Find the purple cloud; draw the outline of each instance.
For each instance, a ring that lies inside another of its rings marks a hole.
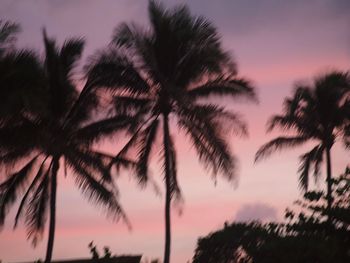
[[[258,220],[263,222],[272,221],[276,221],[278,217],[277,214],[277,209],[269,205],[261,203],[257,203],[253,204],[248,204],[241,206],[241,207],[237,212],[235,217],[235,221],[239,221],[240,222],[245,221],[249,221]]]

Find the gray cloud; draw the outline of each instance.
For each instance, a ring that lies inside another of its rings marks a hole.
[[[242,206],[237,212],[235,217],[235,221],[237,221],[241,222],[246,221],[259,220],[263,222],[272,221],[276,221],[278,217],[277,214],[277,210],[273,207],[269,205],[261,203],[256,203],[254,204],[247,204]]]
[[[180,0],[162,0],[165,4],[183,3],[187,3],[195,13],[204,15],[214,21],[219,27],[225,31],[229,30],[238,35],[243,35],[258,31],[262,29],[271,28],[282,28],[290,24],[302,24],[305,26],[313,20],[321,21],[339,19],[339,15],[345,18],[350,22],[350,16],[348,15],[350,11],[350,1],[346,0],[335,0],[331,1],[327,0],[295,0],[291,1],[269,0],[219,0],[215,1],[191,0],[186,1]]]
[[[186,0],[161,0],[168,7],[183,3],[187,3],[193,13],[207,17],[218,27],[220,33],[223,37],[224,46],[234,53],[245,68],[254,67],[265,67],[267,63],[271,65],[279,65],[279,69],[289,59],[304,61],[311,59],[319,61],[319,57],[325,57],[327,62],[335,54],[340,57],[348,56],[350,52],[350,33],[349,29],[350,21],[350,0],[297,0],[291,1],[269,0]],[[96,50],[105,46],[110,40],[112,32],[116,25],[124,21],[128,22],[133,21],[147,25],[147,8],[148,0],[49,0],[28,0],[24,1],[14,0],[1,0],[0,18],[8,19],[19,22],[23,26],[23,31],[19,36],[19,45],[43,49],[42,41],[41,28],[45,26],[49,35],[54,37],[61,41],[71,36],[84,36],[87,41],[84,58]]]

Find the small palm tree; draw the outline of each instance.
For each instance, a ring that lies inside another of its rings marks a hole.
[[[29,237],[34,245],[41,239],[48,211],[50,220],[47,250],[45,262],[51,262],[54,241],[55,225],[57,179],[60,168],[63,166],[72,170],[77,185],[88,198],[94,203],[103,205],[114,219],[126,217],[117,199],[117,190],[111,178],[109,167],[112,157],[92,149],[92,144],[102,136],[116,131],[119,126],[125,127],[129,121],[127,117],[118,116],[98,122],[91,122],[92,110],[95,105],[95,98],[89,96],[79,102],[79,107],[76,107],[79,95],[72,79],[72,74],[75,66],[82,53],[84,43],[82,39],[68,39],[59,50],[53,40],[48,38],[44,31],[45,55],[45,64],[39,62],[35,64],[40,74],[34,76],[39,78],[38,83],[42,84],[45,95],[39,98],[47,98],[43,103],[45,110],[37,111],[23,107],[16,115],[13,121],[2,122],[0,126],[0,164],[6,173],[6,179],[0,184],[0,225],[4,224],[5,217],[10,207],[24,190],[15,219],[15,227],[20,218],[24,215]],[[29,86],[26,94],[33,97]],[[120,164],[127,165],[129,161],[125,160]],[[28,86],[32,82],[21,83]],[[17,171],[13,172],[16,167],[20,167]]]
[[[350,106],[349,94],[350,88],[350,77],[349,73],[334,71],[314,79],[312,86],[304,85],[297,85],[294,93],[292,97],[285,100],[283,114],[273,116],[268,123],[268,131],[278,127],[289,133],[293,131],[295,135],[282,136],[272,140],[261,147],[256,154],[255,161],[258,161],[268,156],[274,152],[286,148],[293,148],[304,144],[308,142],[317,142],[316,146],[300,157],[299,178],[300,188],[305,191],[308,189],[309,177],[309,172],[313,167],[315,180],[320,176],[320,166],[326,156],[327,174],[327,205],[329,210],[332,205],[332,181],[331,158],[331,151],[332,147],[338,138],[343,138],[343,141],[348,148],[349,144],[348,140],[349,130]]]
[[[134,114],[139,121],[130,140],[117,156],[127,156],[132,153],[131,149],[137,149],[137,173],[140,184],[145,184],[149,178],[148,171],[150,156],[158,137],[162,135],[161,156],[163,161],[165,188],[165,241],[164,262],[168,263],[170,259],[171,227],[170,209],[172,200],[181,198],[180,188],[177,181],[177,170],[175,142],[169,130],[177,127],[191,139],[201,161],[205,166],[212,169],[214,175],[220,172],[230,180],[234,179],[235,162],[228,145],[228,131],[232,128],[242,134],[246,134],[246,127],[237,114],[207,100],[212,96],[223,96],[231,98],[243,97],[255,99],[254,91],[248,81],[237,77],[236,67],[228,53],[223,51],[216,28],[204,18],[192,16],[186,5],[167,10],[160,4],[150,1],[148,10],[152,28],[146,29],[134,24],[121,24],[116,30],[110,48],[96,55],[87,68],[88,83],[93,87],[105,88],[112,91],[116,114]]]

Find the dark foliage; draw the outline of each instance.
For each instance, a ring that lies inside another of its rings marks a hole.
[[[327,206],[327,194],[323,192],[308,192],[304,194],[304,199],[295,203],[299,206],[295,212],[287,208],[286,215],[287,223],[274,223],[262,224],[258,222],[246,223],[234,223],[226,226],[222,229],[212,233],[205,237],[199,239],[193,260],[194,263],[266,263],[275,263],[283,262],[287,263],[308,262],[329,263],[334,262],[341,263],[350,262],[350,178],[349,174],[350,170],[346,168],[346,172],[338,178],[333,180],[334,189],[333,190],[334,202],[331,210],[331,214],[333,219],[333,224],[329,225],[327,219],[329,212]]]

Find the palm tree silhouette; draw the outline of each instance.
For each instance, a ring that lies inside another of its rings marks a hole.
[[[77,185],[92,203],[103,205],[113,219],[126,218],[117,198],[117,189],[111,178],[109,167],[112,157],[92,149],[92,144],[98,140],[101,136],[108,135],[117,130],[117,126],[125,127],[130,120],[125,116],[116,116],[112,119],[94,122],[90,121],[96,101],[95,97],[89,96],[80,102],[73,115],[71,112],[78,99],[78,93],[74,85],[72,75],[76,64],[82,53],[85,42],[81,39],[68,39],[59,50],[56,46],[54,40],[48,38],[44,30],[44,39],[46,56],[44,64],[37,62],[40,71],[38,83],[44,85],[45,96],[39,97],[48,99],[42,103],[46,106],[44,111],[21,110],[12,121],[3,122],[0,126],[0,157],[1,165],[7,173],[6,178],[0,185],[0,225],[4,224],[5,217],[10,206],[14,204],[18,196],[24,191],[15,219],[15,225],[24,214],[28,237],[35,244],[41,239],[48,211],[50,220],[47,250],[45,262],[51,262],[54,241],[55,227],[57,178],[60,167],[64,165],[65,175],[67,167],[72,170]],[[120,164],[125,165],[130,163],[124,159]],[[33,83],[29,82],[22,85],[28,85]],[[27,89],[29,97],[31,90]]]
[[[255,156],[255,161],[258,161],[281,149],[297,147],[311,141],[318,143],[310,151],[300,156],[299,179],[299,184],[302,190],[307,191],[309,180],[309,172],[313,167],[315,180],[317,180],[320,174],[320,166],[324,160],[324,155],[326,156],[327,174],[326,180],[327,186],[327,206],[329,212],[332,205],[332,181],[331,158],[331,149],[338,138],[342,138],[346,147],[349,147],[349,132],[350,102],[349,98],[350,84],[350,74],[345,72],[334,71],[323,75],[314,79],[312,86],[304,85],[297,85],[292,97],[285,99],[284,105],[283,114],[273,116],[268,123],[268,132],[277,127],[288,133],[294,132],[295,135],[282,136],[272,140],[260,147]]]
[[[228,132],[232,129],[241,134],[246,134],[246,128],[239,115],[207,100],[212,96],[224,96],[232,98],[243,97],[255,100],[255,94],[249,82],[237,77],[235,64],[229,54],[222,49],[216,28],[204,18],[192,16],[187,6],[178,6],[171,10],[167,10],[160,4],[150,0],[148,11],[152,28],[147,29],[135,24],[122,24],[116,28],[110,47],[93,57],[86,69],[89,82],[96,86],[112,91],[116,114],[125,113],[134,114],[139,123],[134,128],[134,134],[117,157],[124,156],[137,152],[137,173],[140,184],[144,185],[149,177],[148,170],[151,152],[156,143],[156,138],[162,134],[161,155],[163,161],[165,188],[165,241],[164,262],[168,263],[170,259],[171,233],[170,210],[172,200],[179,200],[181,194],[177,179],[176,149],[173,137],[170,133],[170,129],[177,127],[190,137],[199,157],[204,166],[212,169],[214,175],[220,172],[230,180],[234,179],[235,162],[228,145]]]

